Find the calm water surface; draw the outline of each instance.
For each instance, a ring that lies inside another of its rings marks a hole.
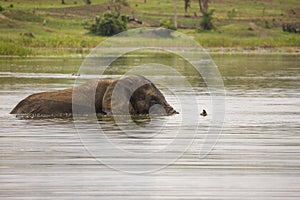
[[[205,108],[209,114],[206,118],[194,119],[192,114],[190,121],[200,121],[200,127],[193,142],[178,160],[168,163],[163,169],[144,174],[134,174],[116,170],[121,159],[119,155],[111,155],[114,166],[108,166],[96,160],[84,145],[81,137],[77,132],[81,124],[92,128],[83,128],[88,133],[94,131],[94,121],[84,118],[75,125],[72,118],[57,118],[22,120],[8,114],[17,103],[31,93],[72,87],[75,79],[71,74],[76,73],[83,59],[65,58],[0,58],[0,199],[127,199],[300,199],[300,193],[300,74],[299,55],[213,55],[214,60],[218,66],[223,78],[226,91],[226,112],[223,130],[211,152],[203,158],[200,154],[201,144],[211,122],[211,106],[210,95],[203,81],[195,76],[193,71],[180,58],[166,57],[164,65],[175,66],[184,74],[194,87],[195,93],[188,93],[186,89],[177,85],[176,81],[168,81],[169,87],[179,96],[196,96],[200,109]],[[132,128],[132,135],[124,134],[112,120],[100,119],[96,122],[105,130],[110,141],[125,151],[136,153],[147,151],[158,151],[171,142],[174,135],[180,128],[179,140],[185,141],[192,130],[189,126],[180,127],[180,115],[168,117],[157,117],[150,120],[146,118],[137,120],[138,129]],[[120,74],[129,66],[152,62],[154,58],[150,56],[142,57],[126,57],[114,63],[115,71]],[[174,97],[161,87],[171,105],[180,111],[180,106]],[[132,121],[122,123],[123,128],[130,130]],[[141,164],[130,166],[141,169],[149,167]],[[152,165],[159,167],[165,160],[161,159]],[[152,79],[168,79],[168,77],[158,75]],[[152,134],[162,126],[165,128],[158,134]],[[102,148],[104,144],[100,140],[96,148]],[[180,154],[175,150],[166,155]],[[114,72],[108,72],[112,77]]]

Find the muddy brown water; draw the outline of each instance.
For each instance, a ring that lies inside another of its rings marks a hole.
[[[156,170],[149,173],[129,173],[122,169],[124,157],[105,151],[105,143],[96,139],[90,138],[97,149],[103,148],[102,157],[109,156],[111,163],[102,162],[93,155],[80,134],[95,132],[94,121],[84,117],[74,123],[73,118],[47,118],[26,120],[17,118],[8,114],[13,107],[23,98],[34,92],[62,89],[73,86],[75,78],[71,73],[76,73],[83,59],[76,58],[0,58],[0,199],[176,199],[300,199],[300,72],[300,55],[214,55],[213,58],[218,66],[223,79],[226,91],[226,109],[223,130],[211,151],[202,158],[200,154],[202,137],[210,127],[211,117],[210,94],[202,80],[194,76],[192,71],[184,70],[184,62],[178,58],[168,57],[164,59],[166,65],[183,67],[183,70],[194,88],[195,93],[189,93],[185,88],[177,87],[176,80],[168,82],[178,96],[196,95],[199,106],[199,114],[205,107],[209,116],[196,118],[191,114],[190,121],[201,121],[197,134],[201,136],[197,139],[183,152],[172,151],[159,159],[152,163]],[[180,115],[168,117],[141,118],[136,121],[138,129],[129,125],[132,121],[122,121],[122,128],[130,130],[128,135],[119,129],[120,125],[108,119],[100,119],[96,122],[105,132],[113,144],[134,155],[146,151],[154,152],[169,144],[175,132],[180,129],[179,140],[186,140],[193,128],[187,125],[182,127],[180,123]],[[131,65],[137,65],[154,60],[150,55],[142,57],[128,57],[115,62],[116,72],[106,76],[116,76]],[[138,170],[149,167],[146,161],[149,157],[145,156],[145,163],[132,164],[130,159],[126,160],[128,165]],[[180,110],[180,104],[162,87],[167,99],[175,108]],[[168,155],[179,154],[177,159],[167,163]],[[157,75],[155,79],[168,79],[168,77]]]

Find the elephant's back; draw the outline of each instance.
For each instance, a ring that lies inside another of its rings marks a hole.
[[[64,90],[51,92],[46,92],[36,93],[31,95],[20,101],[10,113],[13,114],[39,114],[50,115],[62,113],[71,113],[72,111],[72,89],[68,89]]]

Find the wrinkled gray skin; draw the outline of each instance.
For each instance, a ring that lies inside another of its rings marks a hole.
[[[71,114],[75,112],[78,114],[95,113],[93,112],[106,115],[125,115],[129,114],[133,115],[140,114],[150,114],[167,115],[178,114],[167,102],[162,94],[151,81],[142,76],[135,75],[119,79],[101,79],[96,81],[92,81],[76,87],[68,89],[48,92],[35,93],[22,100],[11,112],[11,114],[25,114],[48,115]]]

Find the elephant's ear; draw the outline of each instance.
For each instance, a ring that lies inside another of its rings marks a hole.
[[[119,115],[125,115],[134,114],[134,110],[130,102],[131,92],[130,83],[129,83],[123,79],[116,81],[111,84],[108,86],[106,91],[104,94],[102,104],[102,111],[108,115],[116,114]]]

